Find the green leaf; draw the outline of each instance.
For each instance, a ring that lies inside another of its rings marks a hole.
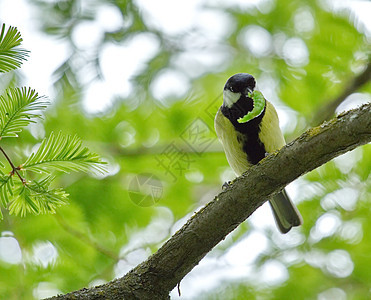
[[[40,115],[34,112],[45,109],[48,102],[46,102],[44,97],[40,97],[36,91],[30,88],[22,87],[24,88],[16,88],[7,90],[4,95],[0,95],[0,139],[7,137],[17,137],[18,132],[22,131],[22,128],[36,121],[32,120],[40,117]]]
[[[249,93],[248,96],[253,99],[253,110],[249,112],[244,116],[243,117],[238,119],[237,121],[240,123],[245,123],[261,114],[264,109],[265,105],[265,99],[261,92],[257,91],[252,92],[254,93]]]
[[[82,146],[82,141],[76,136],[64,135],[60,132],[57,136],[53,132],[49,137],[44,139],[41,144],[36,153],[32,153],[25,163],[21,167],[22,170],[38,172],[50,173],[55,170],[61,171],[67,173],[73,171],[82,171],[86,172],[91,171],[97,171],[101,173],[106,172],[103,166],[104,162],[102,162],[97,154],[90,152],[88,148]]]
[[[0,73],[2,73],[19,68],[28,55],[29,51],[20,48],[16,48],[21,44],[22,40],[20,32],[19,32],[16,27],[9,27],[7,31],[5,29],[5,24],[3,24],[1,28],[0,37]]]
[[[24,216],[28,213],[39,214],[51,213],[55,213],[56,208],[67,203],[68,194],[60,188],[54,189],[49,189],[50,184],[55,178],[51,176],[49,176],[40,181],[34,181],[24,184],[18,181],[14,194],[14,196],[10,203],[9,209],[11,214],[19,215]]]
[[[4,207],[6,207],[8,202],[10,201],[9,198],[9,197],[13,196],[13,190],[12,192],[13,184],[12,175],[7,175],[1,174],[0,179],[0,194],[1,202]]]

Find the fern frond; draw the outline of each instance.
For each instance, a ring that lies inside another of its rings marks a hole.
[[[26,59],[28,55],[29,51],[25,50],[21,48],[16,48],[21,44],[22,40],[20,32],[19,32],[16,27],[9,27],[7,32],[5,28],[5,24],[2,24],[0,34],[0,73],[2,73],[19,68]]]
[[[11,137],[17,137],[17,132],[19,132],[30,123],[35,122],[33,119],[41,117],[40,115],[34,112],[45,109],[48,103],[44,97],[38,95],[36,91],[30,88],[22,87],[24,88],[16,88],[7,90],[4,94],[0,96],[0,138]]]
[[[9,210],[11,214],[19,215],[24,216],[28,213],[39,214],[51,213],[55,213],[56,208],[67,203],[68,194],[60,188],[54,189],[49,189],[50,184],[55,178],[51,176],[49,176],[40,181],[33,181],[25,184],[19,183],[15,189],[14,196],[10,203]]]
[[[72,171],[82,171],[86,172],[91,171],[96,171],[102,173],[106,172],[103,166],[104,162],[102,162],[97,154],[90,152],[88,148],[82,146],[82,141],[76,136],[64,135],[60,132],[57,136],[53,132],[49,137],[44,139],[41,144],[36,153],[32,153],[25,163],[20,166],[22,170],[37,172],[51,173],[52,171],[56,170],[68,173]]]

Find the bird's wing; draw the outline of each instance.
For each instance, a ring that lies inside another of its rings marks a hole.
[[[271,153],[283,147],[286,143],[283,135],[280,129],[279,125],[279,121],[277,113],[274,107],[270,102],[266,100],[266,109],[260,127],[259,139],[264,145],[265,149],[267,153]]]

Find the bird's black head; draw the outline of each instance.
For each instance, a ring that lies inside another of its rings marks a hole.
[[[224,87],[224,90],[228,90],[234,93],[237,93],[246,94],[253,91],[255,87],[255,78],[251,75],[247,73],[239,73],[230,77],[227,81]]]
[[[227,81],[224,87],[223,96],[225,106],[230,107],[234,104],[241,98],[248,98],[248,94],[254,91],[256,83],[255,79],[252,75],[245,73],[239,73],[230,77]]]

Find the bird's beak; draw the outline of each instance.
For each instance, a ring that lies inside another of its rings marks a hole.
[[[248,95],[254,91],[252,90],[251,90],[248,86],[245,91],[245,95],[248,96],[250,96]]]

